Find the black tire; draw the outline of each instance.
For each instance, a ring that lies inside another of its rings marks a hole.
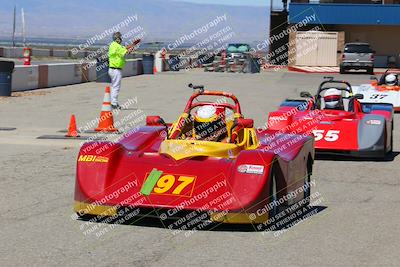
[[[387,128],[387,124],[385,121],[384,136],[384,147],[380,157],[379,158],[380,160],[384,160],[388,157],[387,156],[391,154],[391,149],[389,150],[387,150],[387,143],[389,142],[388,138],[387,137],[388,132]],[[389,141],[391,142],[393,141],[391,140]]]
[[[306,199],[304,206],[308,207],[310,205],[311,187],[310,183],[311,181],[311,172],[309,164],[311,163],[308,163],[307,165],[306,176],[304,180],[304,189],[305,187],[304,194],[304,199]]]
[[[368,69],[367,67],[367,73],[371,75],[374,75],[374,68],[373,67],[369,67]]]
[[[388,153],[391,154],[393,153],[393,140],[394,126],[394,122],[392,121],[391,136],[390,145],[390,149]]]
[[[277,191],[276,174],[274,170],[273,169],[271,176],[270,188],[269,193],[269,203],[273,203],[273,201],[277,201],[277,195],[278,189]],[[271,209],[269,210],[268,219],[273,218],[278,214],[279,210],[279,206],[277,205],[272,205]],[[275,219],[271,220],[274,221],[275,221]]]
[[[77,217],[75,218],[78,220],[88,221],[94,218],[96,218],[96,215],[86,214],[79,214],[77,211],[76,213]]]

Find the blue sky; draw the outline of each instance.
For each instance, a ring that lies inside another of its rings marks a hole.
[[[138,24],[145,29],[147,39],[151,41],[176,39],[183,34],[192,32],[194,28],[204,25],[217,16],[228,13],[230,25],[236,34],[235,41],[240,42],[247,42],[264,40],[269,26],[268,7],[259,6],[269,4],[270,0],[167,0],[118,0],[118,6],[107,0],[69,0],[62,3],[54,0],[54,4],[49,5],[49,0],[9,0],[1,1],[0,16],[0,36],[10,37],[12,30],[12,19],[14,4],[17,4],[17,34],[21,33],[21,23],[20,8],[24,8],[27,25],[27,37],[78,38],[86,38],[102,32],[106,29],[118,23],[129,15],[138,14],[140,19]],[[209,4],[207,5],[199,5],[194,16],[193,7],[190,3]],[[171,19],[177,16],[179,13],[179,20]],[[249,7],[237,7],[244,4]]]
[[[180,1],[198,3],[216,4],[233,5],[238,5],[257,6],[269,6],[270,4],[270,0],[174,0],[176,1]],[[275,0],[274,0],[274,2],[280,2]]]

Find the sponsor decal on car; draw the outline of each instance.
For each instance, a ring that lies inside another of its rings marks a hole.
[[[262,175],[264,172],[264,166],[260,165],[253,165],[245,164],[247,165],[242,165],[238,166],[238,169],[237,169],[239,173],[243,173],[252,174]]]
[[[283,116],[273,116],[275,117],[270,117],[270,120],[283,121],[288,120]]]
[[[383,123],[379,120],[369,120],[365,122],[367,123],[365,124],[370,125],[380,125]]]
[[[92,155],[80,155],[78,159],[78,162],[89,162],[104,163],[108,163],[109,159],[108,157]]]

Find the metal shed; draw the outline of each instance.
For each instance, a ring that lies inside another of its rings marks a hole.
[[[298,31],[290,34],[289,39],[289,65],[304,66],[326,66],[333,67],[338,66],[340,59],[340,53],[337,52],[344,48],[344,32],[333,32],[311,31]]]

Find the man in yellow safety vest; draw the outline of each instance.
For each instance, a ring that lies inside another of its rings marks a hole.
[[[121,85],[122,74],[122,70],[125,64],[125,56],[130,53],[135,49],[136,42],[125,47],[125,46],[121,45],[122,41],[122,34],[119,32],[115,32],[113,35],[113,42],[110,44],[108,52],[109,62],[109,69],[108,73],[111,79],[111,105],[113,109],[119,109],[121,108],[118,103],[118,97]]]

